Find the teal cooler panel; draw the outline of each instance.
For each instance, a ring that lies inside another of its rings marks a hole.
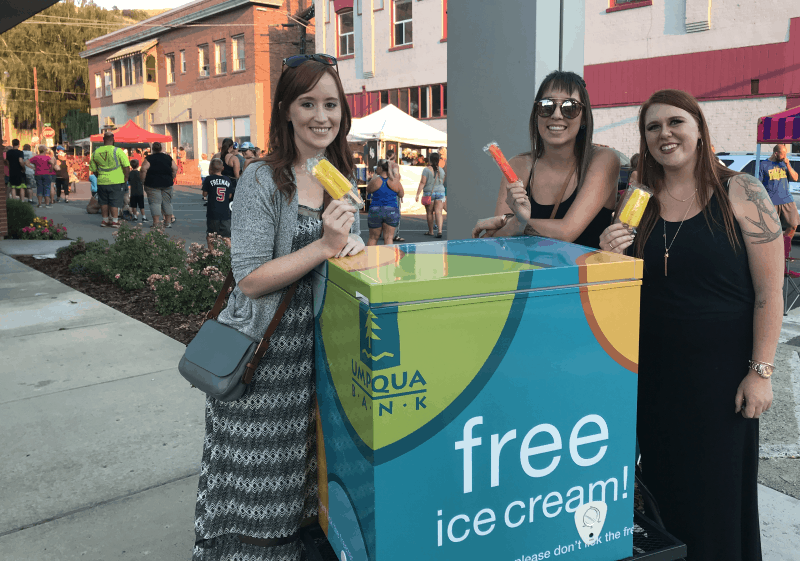
[[[435,301],[371,302],[358,293],[377,296],[374,285],[360,286],[358,278],[344,289],[331,281],[324,266],[315,278],[317,391],[324,434],[328,479],[328,538],[339,558],[346,560],[507,559],[511,561],[556,558],[614,561],[631,556],[636,398],[639,281],[623,273],[614,280],[615,271],[633,270],[617,258],[599,254],[568,244],[537,239],[514,243],[513,254],[535,253],[541,269],[517,270],[512,292],[480,296],[460,295]],[[603,499],[609,507],[598,544],[588,547],[578,538],[573,511],[578,504]],[[413,279],[414,291],[403,289],[402,268],[420,270],[413,256],[437,250],[429,244],[402,247],[393,281],[398,295],[424,294],[427,283],[443,280],[435,275]],[[483,245],[478,241],[454,243],[448,254],[495,259],[499,242],[509,254],[506,240]],[[556,287],[545,288],[557,278]]]

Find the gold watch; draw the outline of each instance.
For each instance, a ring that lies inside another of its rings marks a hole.
[[[769,363],[761,362],[750,360],[749,365],[750,369],[754,371],[761,377],[765,379],[769,379],[772,375],[774,370],[774,365]]]

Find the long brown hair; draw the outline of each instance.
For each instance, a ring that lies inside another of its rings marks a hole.
[[[564,92],[570,95],[576,89],[579,93],[580,101],[583,106],[581,114],[581,124],[585,127],[580,129],[575,141],[574,152],[577,159],[577,191],[582,186],[582,182],[586,175],[593,151],[592,141],[593,131],[593,119],[590,101],[585,82],[580,76],[572,72],[556,70],[552,72],[545,77],[536,94],[533,107],[529,121],[529,129],[531,144],[532,166],[544,153],[544,143],[538,130],[538,117],[536,113],[536,105],[544,96],[545,91],[551,87],[556,90]]]
[[[351,126],[351,114],[338,73],[333,67],[314,60],[310,60],[294,68],[284,68],[277,85],[273,99],[269,136],[269,146],[267,155],[261,158],[254,159],[249,162],[264,161],[271,167],[274,180],[279,191],[285,196],[287,201],[291,201],[297,188],[293,180],[292,167],[300,154],[295,143],[293,125],[288,120],[289,107],[297,98],[313,89],[326,73],[333,76],[337,88],[341,110],[341,119],[338,133],[333,142],[326,148],[325,156],[345,177],[352,178],[355,167],[352,154],[348,146],[346,138]],[[263,165],[255,170],[259,173]]]
[[[638,121],[640,136],[640,157],[637,169],[639,182],[651,188],[657,195],[664,187],[664,170],[649,151],[645,134],[645,120],[648,109],[655,104],[664,104],[679,108],[691,114],[697,123],[700,134],[700,140],[694,174],[698,188],[697,199],[707,223],[716,222],[716,217],[710,216],[707,208],[710,197],[709,189],[700,188],[708,184],[719,202],[726,231],[731,244],[735,249],[739,245],[735,228],[735,220],[729,197],[724,184],[732,177],[739,174],[723,165],[716,157],[711,148],[711,140],[707,122],[697,100],[689,93],[679,90],[661,90],[654,93],[641,108]],[[660,216],[660,206],[657,197],[653,197],[647,206],[641,222],[634,246],[635,256],[642,258],[645,245]]]

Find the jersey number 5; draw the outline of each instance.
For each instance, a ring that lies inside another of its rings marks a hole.
[[[217,194],[216,195],[216,200],[219,202],[224,202],[225,200],[226,188],[224,187],[217,187],[216,190]]]

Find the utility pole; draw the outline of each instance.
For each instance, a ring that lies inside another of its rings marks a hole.
[[[42,139],[42,133],[41,120],[39,106],[39,94],[38,90],[37,69],[36,67],[33,67],[34,87],[35,94],[36,116],[36,125],[37,135],[41,143]]]

